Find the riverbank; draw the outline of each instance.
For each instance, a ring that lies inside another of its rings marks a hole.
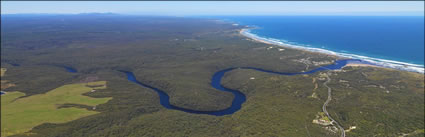
[[[250,32],[250,30],[255,28],[244,28],[239,30],[239,34],[243,36],[247,37],[257,42],[259,42],[267,44],[275,45],[287,48],[289,48],[301,50],[307,52],[316,53],[327,54],[327,55],[335,57],[337,59],[357,59],[362,60],[363,63],[352,63],[357,65],[354,66],[373,67],[371,66],[376,67],[388,68],[406,71],[414,72],[424,74],[424,67],[420,65],[407,63],[403,62],[388,60],[375,58],[363,56],[353,54],[343,53],[339,53],[332,51],[324,49],[308,47],[305,47],[292,44],[285,43],[280,40],[276,39],[268,38],[261,37],[257,35]]]

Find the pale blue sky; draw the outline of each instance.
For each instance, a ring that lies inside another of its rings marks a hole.
[[[231,2],[227,1],[186,1],[182,2],[164,1],[124,1],[120,2],[114,1],[54,1],[1,1],[1,14],[31,13],[63,13],[67,14],[99,12],[102,13],[107,12],[127,14],[158,15],[180,16],[201,15],[417,15],[424,16],[424,1],[410,1],[406,2],[396,1],[348,1],[344,2],[340,1],[291,1],[270,1],[266,2],[254,1],[235,1]]]

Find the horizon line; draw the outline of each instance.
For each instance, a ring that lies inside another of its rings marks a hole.
[[[388,14],[383,14],[380,12],[378,12],[382,14],[375,13],[367,14],[352,13],[346,14],[341,13],[341,14],[336,13],[336,14],[323,13],[321,14],[255,14],[251,15],[245,14],[180,14],[174,14],[176,15],[168,14],[157,14],[137,13],[124,13],[104,12],[82,12],[80,13],[0,13],[0,15],[78,15],[91,14],[116,15],[120,15],[141,16],[166,16],[181,17],[188,16],[186,17],[201,16],[420,16],[424,17],[424,14],[392,14],[386,13]]]

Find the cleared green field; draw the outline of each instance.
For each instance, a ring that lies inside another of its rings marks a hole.
[[[6,68],[0,68],[0,76],[4,76],[4,75],[7,70]]]
[[[1,96],[1,136],[8,136],[29,131],[32,128],[43,123],[59,123],[71,121],[83,117],[95,114],[100,112],[86,110],[88,109],[71,107],[57,109],[63,104],[78,104],[90,106],[94,106],[105,103],[112,98],[94,98],[82,95],[82,94],[93,90],[106,88],[106,81],[97,81],[99,82],[83,83],[65,85],[50,91],[44,94],[40,94],[18,99],[17,98],[25,95],[24,93],[18,92],[8,92]],[[90,88],[86,85],[92,86]]]

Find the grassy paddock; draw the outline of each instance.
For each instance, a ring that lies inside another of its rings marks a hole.
[[[4,76],[4,75],[7,70],[6,68],[1,68],[0,71],[0,76]]]
[[[97,89],[102,89],[106,88],[106,81],[97,81],[99,82],[83,83],[65,85],[50,91],[44,94],[35,95],[23,98],[16,99],[26,94],[17,91],[13,92],[9,92],[6,94],[1,96],[1,136],[8,136],[29,131],[34,127],[43,123],[61,123],[71,121],[83,117],[98,113],[98,112],[80,108],[71,107],[58,109],[59,106],[63,104],[78,104],[90,106],[94,106],[105,103],[112,98],[94,98],[81,95],[84,93],[92,91],[94,88],[87,87],[87,85],[101,85],[101,87],[94,87]]]

